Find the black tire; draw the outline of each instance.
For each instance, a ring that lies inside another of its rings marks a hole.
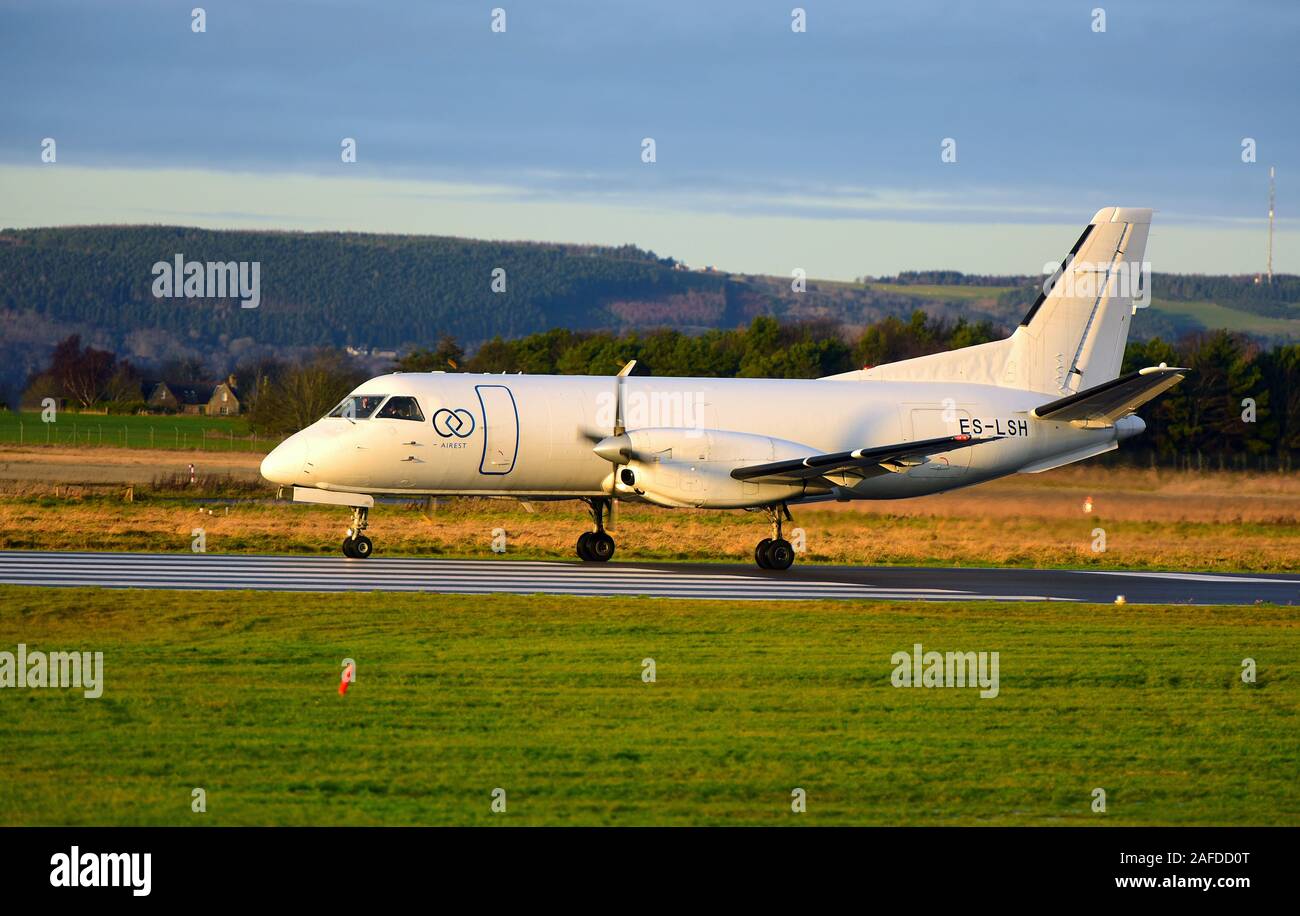
[[[768,556],[768,550],[772,542],[772,538],[765,538],[756,545],[754,554],[755,562],[760,568],[767,569],[771,568]]]
[[[596,533],[588,531],[583,533],[579,538],[576,545],[576,551],[579,558],[584,561],[588,562],[594,559],[590,554],[590,543]]]
[[[594,533],[588,547],[588,551],[592,560],[604,563],[613,557],[615,550],[615,543],[612,537],[604,532]]]
[[[342,551],[347,558],[357,558],[353,550],[353,541],[350,537],[344,539],[342,543]]]
[[[373,544],[371,540],[363,535],[356,538],[353,542],[353,557],[360,559],[365,559],[370,557],[373,551]]]
[[[792,545],[784,539],[779,539],[771,542],[766,551],[769,568],[776,570],[786,570],[793,564],[795,555]]]

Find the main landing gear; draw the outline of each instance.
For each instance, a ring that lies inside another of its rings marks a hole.
[[[754,557],[758,566],[763,569],[782,570],[788,569],[793,563],[795,554],[792,545],[782,537],[782,525],[784,520],[793,521],[785,502],[778,506],[767,506],[765,510],[771,522],[773,537],[765,538],[756,545]]]
[[[352,512],[352,523],[342,544],[342,550],[345,556],[355,559],[365,559],[371,556],[373,549],[373,542],[362,533],[367,526],[368,508],[364,507],[353,507]]]
[[[612,500],[607,497],[594,497],[584,500],[588,504],[595,527],[594,531],[584,532],[579,538],[576,545],[576,552],[581,560],[591,562],[604,562],[609,560],[615,552],[615,541],[604,529],[605,520],[612,511]]]

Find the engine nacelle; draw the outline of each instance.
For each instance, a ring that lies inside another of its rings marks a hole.
[[[828,492],[824,487],[809,486],[802,482],[790,484],[735,480],[730,472],[738,467],[812,455],[816,451],[800,444],[759,435],[717,430],[672,427],[639,429],[606,438],[595,446],[595,452],[615,464],[615,494],[642,499],[664,507],[741,508],[765,505],[806,495]]]

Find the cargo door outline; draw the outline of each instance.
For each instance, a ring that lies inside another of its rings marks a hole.
[[[910,413],[912,440],[918,440],[956,435],[969,428],[970,413],[962,407],[940,408],[926,406],[911,406]],[[929,461],[908,471],[908,477],[949,477],[965,475],[969,467],[971,448],[962,448],[931,456]]]
[[[483,475],[503,476],[510,473],[514,468],[518,454],[520,427],[516,402],[509,388],[502,385],[476,385],[475,390],[480,402],[484,424],[484,442],[479,471]]]

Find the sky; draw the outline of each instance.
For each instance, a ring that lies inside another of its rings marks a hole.
[[[1300,273],[1299,158],[1300,5],[1291,1],[1223,2],[824,2],[800,0],[807,31],[792,30],[794,0],[386,2],[214,2],[204,5],[206,32],[192,31],[192,10],[198,2],[0,0],[0,228],[115,222],[219,227],[426,233],[484,238],[639,245],[697,266],[840,279],[920,268],[1026,274],[1058,260],[1096,209],[1111,205],[1156,208],[1148,256],[1155,271],[1255,274],[1264,268],[1269,165],[1278,171],[1275,271]],[[356,162],[341,161],[343,138],[356,140]],[[55,140],[56,162],[42,162],[44,139]],[[505,32],[492,31],[494,7],[505,10]],[[1243,139],[1254,140],[1256,162],[1243,162]],[[655,162],[643,162],[644,138],[654,139]],[[955,162],[942,161],[944,140],[955,141]]]

